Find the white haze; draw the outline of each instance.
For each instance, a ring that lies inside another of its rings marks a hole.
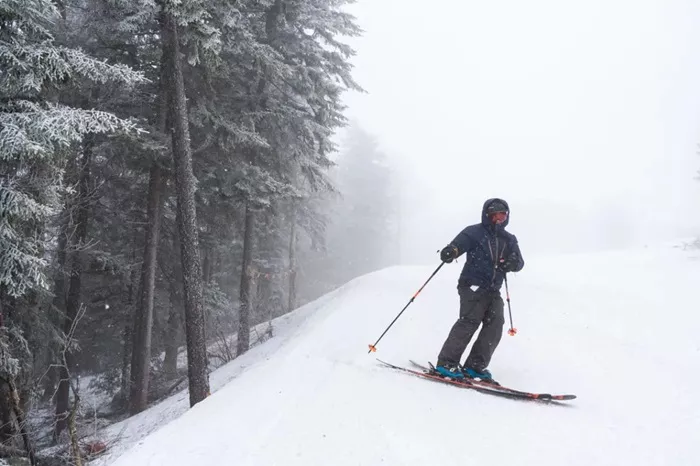
[[[361,0],[351,8],[365,31],[364,37],[350,41],[359,53],[354,59],[356,77],[369,94],[348,94],[349,116],[376,135],[401,176],[402,262],[436,261],[435,253],[463,227],[478,220],[482,202],[492,195],[508,199],[512,210],[510,230],[518,236],[524,253],[594,250],[629,246],[700,234],[700,183],[694,179],[700,166],[697,150],[700,134],[700,2],[675,0],[610,1],[510,0],[491,2],[464,0]]]

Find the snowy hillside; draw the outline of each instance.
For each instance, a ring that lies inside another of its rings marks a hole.
[[[700,280],[700,253],[668,246],[640,250],[550,257],[528,257],[525,244],[526,268],[510,279],[514,322],[520,333],[513,338],[505,334],[490,369],[503,384],[535,391],[575,393],[579,398],[562,407],[502,399],[426,381],[381,367],[375,357],[406,365],[409,358],[424,362],[434,359],[457,314],[456,280],[462,264],[445,266],[378,346],[376,355],[367,355],[367,345],[373,342],[432,271],[433,267],[405,267],[388,269],[356,279],[339,290],[281,320],[276,337],[211,375],[215,391],[211,397],[149,435],[114,462],[114,466],[183,465],[383,465],[482,464],[505,465],[698,465],[696,446],[700,425],[700,306],[694,293]],[[155,422],[186,410],[186,394],[182,393],[113,429],[129,443]],[[102,459],[102,463],[112,463],[114,455]]]

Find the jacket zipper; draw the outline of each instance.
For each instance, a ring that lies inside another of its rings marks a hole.
[[[487,238],[488,246],[489,246],[489,250],[493,260],[493,266],[492,279],[490,285],[493,285],[495,278],[496,272],[497,258],[494,254],[493,247],[492,249],[490,238]],[[496,235],[495,240],[495,248],[497,254],[498,252],[498,238]]]

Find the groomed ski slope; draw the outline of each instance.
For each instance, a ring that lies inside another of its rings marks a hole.
[[[150,435],[112,464],[119,466],[184,465],[290,466],[490,464],[511,465],[700,465],[697,449],[700,421],[700,308],[696,291],[700,282],[700,253],[665,245],[647,249],[549,257],[526,257],[526,269],[509,279],[517,337],[504,336],[490,369],[503,384],[533,391],[575,393],[579,398],[561,406],[503,399],[435,383],[380,367],[375,356],[397,364],[408,364],[408,359],[433,360],[457,314],[456,280],[462,264],[445,266],[377,347],[376,355],[367,355],[367,349],[431,273],[434,267],[396,267],[358,278],[337,291],[299,310],[279,336],[246,354],[247,369],[195,407]]]

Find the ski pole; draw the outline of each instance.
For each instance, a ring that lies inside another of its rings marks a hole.
[[[509,291],[508,286],[507,276],[505,275],[504,274],[504,279],[506,291],[506,298],[508,306],[509,317],[510,321],[510,328],[507,333],[511,336],[515,336],[518,330],[513,327],[512,313],[511,310],[511,303]]]
[[[368,354],[372,352],[376,352],[376,346],[379,342],[393,325],[408,307],[416,298],[430,281],[437,273],[446,262],[442,262],[423,285],[413,296],[406,305],[401,311],[394,319],[377,340],[374,344],[370,344]]]

